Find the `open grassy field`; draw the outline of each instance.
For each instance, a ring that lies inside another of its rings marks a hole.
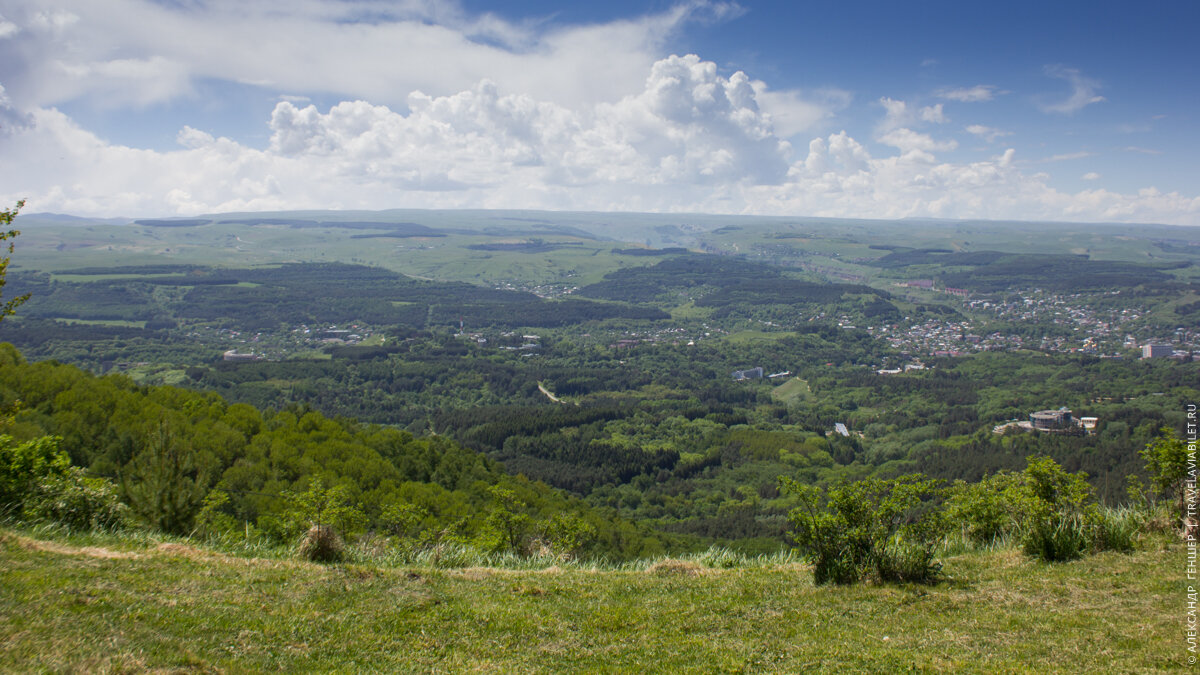
[[[1135,555],[1103,554],[1072,563],[1049,565],[1033,562],[1013,549],[947,558],[948,581],[935,586],[813,587],[811,573],[796,564],[753,564],[714,570],[686,560],[591,570],[572,566],[536,570],[399,568],[368,565],[321,566],[287,559],[234,557],[175,541],[97,536],[74,538],[0,530],[0,671],[188,671],[653,672],[895,672],[905,669],[976,672],[1154,672],[1184,667],[1188,656],[1184,635],[1184,554],[1180,544],[1154,543]]]
[[[771,393],[772,398],[783,403],[791,403],[806,399],[811,394],[811,390],[806,380],[795,377],[774,388]]]
[[[730,343],[739,345],[750,344],[758,342],[773,342],[796,336],[796,333],[791,331],[764,331],[749,329],[732,333],[726,336],[724,340]]]

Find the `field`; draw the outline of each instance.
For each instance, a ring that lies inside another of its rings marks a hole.
[[[580,286],[597,281],[606,273],[624,267],[653,265],[660,257],[614,254],[627,246],[680,247],[818,267],[826,274],[861,276],[873,284],[881,272],[863,264],[897,247],[942,248],[958,252],[991,250],[1036,254],[1089,255],[1092,259],[1154,264],[1196,260],[1196,246],[1175,244],[1187,231],[1163,226],[1146,226],[1133,237],[1115,226],[989,222],[885,221],[727,216],[578,213],[561,212],[396,210],[380,212],[294,212],[271,214],[221,214],[205,225],[184,227],[150,226],[127,222],[68,220],[45,214],[23,214],[18,222],[22,232],[13,269],[54,271],[93,266],[118,266],[172,263],[223,266],[247,266],[288,262],[348,262],[383,267],[411,276],[495,286],[502,284]],[[392,235],[387,225],[423,227],[430,236]],[[1180,278],[1196,278],[1196,267],[1175,272]],[[289,227],[285,222],[314,224]],[[83,280],[67,275],[62,280]]]
[[[1065,564],[1038,564],[1009,549],[947,557],[948,580],[935,586],[813,587],[810,573],[799,564],[750,562],[730,569],[706,567],[693,561],[657,561],[622,568],[466,569],[394,568],[370,564],[323,566],[282,558],[234,557],[179,541],[99,536],[69,539],[11,530],[0,533],[0,566],[7,570],[0,591],[0,670],[150,670],[366,670],[456,672],[631,672],[892,672],[903,669],[979,672],[1149,672],[1181,667],[1186,657],[1182,616],[1182,545],[1155,541],[1136,555],[1104,554]]]
[[[798,377],[796,378],[791,378],[771,391],[772,398],[783,403],[794,403],[806,399],[811,393],[811,389],[806,381]]]

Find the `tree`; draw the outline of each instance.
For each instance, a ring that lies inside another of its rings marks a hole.
[[[1166,494],[1172,501],[1176,523],[1181,522],[1185,513],[1185,494],[1188,475],[1187,460],[1187,449],[1185,441],[1177,436],[1173,429],[1164,427],[1157,438],[1140,450],[1140,455],[1146,462],[1146,468],[1150,475],[1154,496]]]
[[[12,239],[20,234],[19,230],[12,229],[6,230],[0,229],[0,242],[7,241],[7,254],[0,255],[0,290],[5,284],[5,277],[10,260],[10,256],[14,249]],[[30,298],[29,293],[10,299],[6,302],[0,301],[0,320],[15,313],[16,308]],[[0,210],[0,228],[9,227],[24,204],[24,200],[20,200],[12,209]]]
[[[336,562],[344,557],[343,540],[365,526],[366,518],[359,507],[352,501],[349,488],[345,483],[326,488],[320,476],[313,476],[307,491],[297,494],[287,491],[281,494],[288,502],[287,518],[295,525],[306,530],[300,542],[299,553],[304,558],[320,562]]]
[[[478,544],[486,550],[493,552],[511,551],[521,554],[523,541],[530,518],[525,511],[526,505],[513,490],[494,485],[487,489],[493,500],[493,506],[485,521],[483,530],[478,537]]]
[[[147,431],[142,442],[143,448],[126,467],[122,477],[124,492],[135,513],[153,528],[175,534],[184,534],[191,530],[196,513],[201,509],[209,481],[205,467],[200,466],[188,437],[178,438],[167,418],[162,418],[156,427]]]

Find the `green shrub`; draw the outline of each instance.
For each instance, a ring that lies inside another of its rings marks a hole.
[[[949,521],[958,526],[964,538],[976,545],[989,545],[1015,532],[1026,517],[1031,495],[1026,487],[1023,475],[1003,471],[986,477],[976,483],[957,482],[947,491],[946,516]]]
[[[66,475],[71,462],[66,454],[58,449],[58,439],[53,437],[42,437],[18,444],[9,435],[0,435],[0,512],[19,518],[24,508],[25,500],[36,491],[39,481],[47,477]]]
[[[540,522],[538,528],[540,536],[554,554],[571,558],[578,556],[584,549],[596,540],[596,529],[589,523],[574,513],[558,513]]]
[[[124,525],[128,518],[128,507],[119,501],[115,484],[105,479],[87,476],[81,468],[71,466],[61,475],[53,474],[43,477],[25,503],[23,519],[29,522],[47,522],[59,524],[73,530],[115,529]]]
[[[195,527],[193,534],[212,539],[221,538],[227,538],[239,529],[237,521],[224,511],[230,501],[229,493],[219,490],[213,490],[204,499],[200,510],[195,517]]]
[[[1095,522],[1095,506],[1090,503],[1092,495],[1084,473],[1069,474],[1049,457],[1030,457],[1024,474],[1026,486],[1031,498],[1023,529],[1022,545],[1027,554],[1049,561],[1064,561],[1078,558],[1090,549],[1092,544],[1091,530]]]
[[[120,526],[127,520],[127,509],[118,499],[115,485],[104,479],[87,476],[81,468],[72,466],[66,453],[60,450],[55,437],[42,437],[18,444],[9,435],[0,436],[0,514],[30,523],[56,523],[75,530],[110,529]]]
[[[193,530],[195,516],[202,507],[209,482],[209,471],[199,460],[190,438],[176,434],[172,425],[165,418],[143,432],[136,442],[141,448],[121,472],[124,496],[139,519],[153,529],[181,535]]]
[[[935,561],[935,552],[944,537],[946,526],[945,513],[932,502],[941,492],[936,481],[915,474],[888,480],[872,478],[831,488],[826,496],[819,488],[800,484],[788,477],[780,477],[781,488],[798,496],[801,506],[789,512],[790,533],[800,550],[814,566],[814,581],[819,585],[827,583],[850,584],[869,577],[884,581],[930,582],[940,576],[941,564]]]
[[[1022,528],[1022,544],[1026,553],[1047,561],[1064,561],[1076,559],[1087,553],[1109,550],[1128,552],[1134,548],[1137,535],[1145,519],[1143,512],[1133,508],[1117,510],[1102,508],[1094,502],[1093,490],[1087,482],[1085,473],[1068,473],[1049,457],[1030,457],[1024,475],[1030,499]]]
[[[520,500],[514,491],[494,484],[487,489],[493,500],[493,505],[486,518],[480,531],[475,538],[474,545],[484,551],[494,553],[512,552],[517,553],[524,552],[530,517],[526,511],[526,504]]]
[[[1047,510],[1031,519],[1022,539],[1023,550],[1027,554],[1051,562],[1072,560],[1080,557],[1092,547],[1091,521],[1084,514],[1052,510]]]

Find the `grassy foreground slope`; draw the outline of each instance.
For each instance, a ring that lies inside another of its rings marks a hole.
[[[96,536],[53,540],[10,530],[0,532],[0,671],[135,671],[169,669],[206,671],[317,670],[539,672],[893,672],[906,668],[979,672],[1146,672],[1182,667],[1187,657],[1183,636],[1183,550],[1180,544],[1157,544],[1133,555],[1101,554],[1063,565],[1036,564],[1012,549],[947,558],[948,581],[933,587],[859,586],[817,589],[803,566],[777,566],[710,569],[683,562],[614,570],[558,569],[527,571],[473,568],[458,570],[315,565],[292,560],[236,558],[178,543]]]

